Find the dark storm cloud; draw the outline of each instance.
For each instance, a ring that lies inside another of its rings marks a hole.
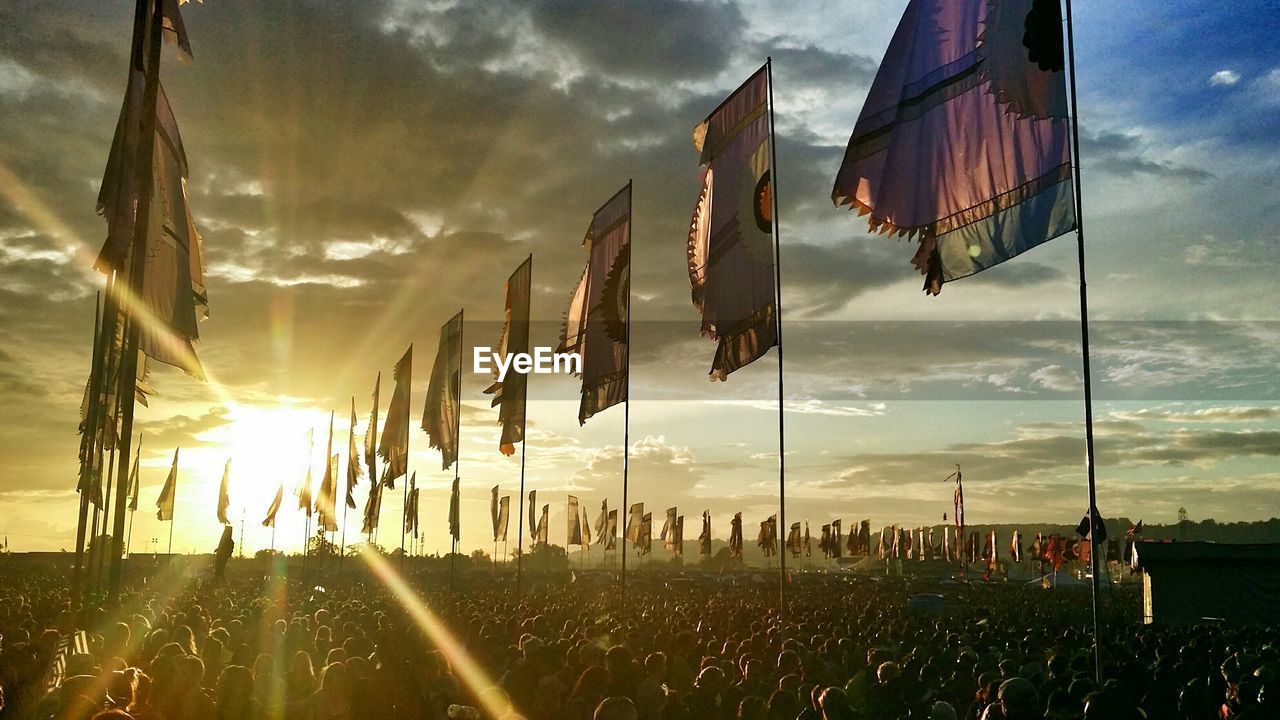
[[[570,49],[584,64],[608,76],[656,81],[688,80],[712,77],[721,72],[740,42],[745,20],[738,5],[730,2],[699,3],[682,0],[661,0],[644,4],[622,0],[599,0],[588,4],[567,0],[539,0],[527,4],[535,26],[551,43]]]

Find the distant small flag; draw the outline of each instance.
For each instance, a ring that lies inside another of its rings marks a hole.
[[[536,545],[544,546],[548,544],[548,528],[549,504],[544,504],[542,508],[537,528],[536,539]]]
[[[449,518],[449,528],[450,534],[455,542],[460,540],[460,495],[459,478],[455,477],[453,481],[450,495]]]
[[[1025,0],[912,0],[906,8],[858,118],[833,187],[832,200],[867,215],[872,232],[919,237],[919,246],[912,262],[925,277],[924,291],[936,296],[944,283],[980,272],[1075,228],[1060,9],[1057,3]]]
[[[357,506],[354,497],[353,489],[357,486],[363,471],[359,458],[356,436],[356,430],[357,418],[355,408],[355,398],[352,396],[349,431],[345,500],[346,507],[354,510]]]
[[[536,542],[537,538],[536,492],[536,490],[530,490],[528,494],[528,507],[529,529],[531,540]]]
[[[172,521],[174,510],[178,465],[179,449],[176,448],[170,471],[156,503],[158,521]]]
[[[499,500],[499,507],[498,520],[495,537],[495,542],[505,542],[507,539],[509,520],[509,513],[510,495],[504,495]]]
[[[768,103],[769,89],[767,65],[755,73],[694,130],[694,145],[701,154],[702,186],[688,234],[687,261],[694,307],[701,313],[701,333],[718,342],[710,373],[711,380],[725,380],[729,374],[761,357],[777,343],[778,323],[775,286],[772,144]]]
[[[372,398],[372,405],[370,421],[365,433],[364,446],[364,457],[367,476],[373,484],[377,484],[377,476],[376,472],[377,454],[376,446],[378,437],[378,427],[380,380],[381,373],[379,372],[376,378]]]
[[[743,536],[741,512],[736,512],[731,521],[731,527],[729,541],[729,553],[732,558],[742,558],[744,537]]]
[[[142,442],[142,436],[140,433],[137,447],[135,450],[135,459],[130,473],[128,495],[128,508],[131,513],[137,510],[140,485],[140,457]]]
[[[282,480],[261,524],[264,527],[274,527],[277,514],[281,506],[283,497],[284,487]]]
[[[640,541],[641,524],[645,515],[644,510],[644,503],[636,503],[631,506],[630,515],[625,531],[627,540],[637,545]]]
[[[576,545],[580,546],[583,544],[581,520],[578,498],[569,494],[567,501],[566,515],[567,527],[567,546]]]
[[[702,529],[699,537],[700,551],[701,555],[711,555],[711,517],[710,510],[708,509],[702,513]]]
[[[228,458],[224,466],[224,471],[222,475],[216,510],[217,521],[222,524],[230,524],[227,516],[227,512],[229,505],[229,473],[231,460]]]

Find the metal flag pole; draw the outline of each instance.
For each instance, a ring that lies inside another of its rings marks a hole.
[[[137,0],[135,16],[133,62],[144,71],[144,86],[141,125],[135,165],[138,169],[135,223],[131,244],[131,267],[127,275],[128,285],[126,292],[136,299],[141,297],[147,256],[145,249],[150,232],[149,223],[154,177],[153,155],[155,142],[163,17],[163,0]],[[120,462],[126,466],[123,471],[127,473],[135,407],[135,391],[141,327],[134,317],[136,310],[130,307],[125,329],[125,342],[121,359],[120,377],[128,384],[128,392],[121,399],[120,426]],[[113,551],[110,565],[109,596],[113,600],[118,596],[123,546],[124,515],[122,502],[125,489],[117,487],[117,503],[113,526]],[[141,63],[145,48],[146,63]]]
[[[626,372],[624,379],[625,394],[624,413],[623,494],[623,499],[620,514],[625,512],[621,542],[620,605],[622,617],[626,617],[626,536],[630,517],[628,501],[629,477],[629,414],[631,395],[630,391],[631,305],[631,285],[628,279],[628,294],[626,314],[626,346],[625,350]],[[628,202],[628,220],[627,267],[631,269],[631,251],[634,233],[632,198],[633,181],[629,179],[627,184]]]
[[[778,208],[776,148],[775,140],[772,65],[770,56],[766,63],[768,94],[770,161],[770,188],[774,245],[775,299],[775,310],[778,362],[778,434],[779,456],[778,466],[779,476],[779,527],[786,528],[785,503],[785,470],[784,389],[782,324],[782,302],[780,256],[780,241]],[[779,612],[785,617],[786,583],[786,564],[785,551],[779,554]]]
[[[1082,364],[1086,437],[1086,450],[1085,461],[1088,485],[1088,511],[1091,551],[1091,573],[1092,605],[1094,632],[1095,682],[1100,686],[1103,680],[1100,634],[1100,577],[1097,548],[1100,519],[1097,509],[1095,477],[1093,415],[1092,402],[1084,237],[1083,226],[1081,170],[1077,92],[1071,0],[1065,0],[1067,49],[1071,127],[1071,141],[1075,203],[1078,266],[1079,274],[1079,300],[1081,315]]]
[[[450,594],[452,599],[455,591],[455,569],[460,537],[460,489],[459,484],[460,468],[461,390],[462,374],[460,367],[459,372],[459,396],[455,416],[454,451],[455,455],[453,464],[455,469],[454,486],[451,490],[457,488],[457,496],[451,500],[451,508],[456,510],[456,517],[450,517],[451,550],[450,561]],[[465,323],[464,318],[465,308],[459,310],[458,345],[460,356],[464,351],[464,333]],[[527,389],[527,374],[525,384]]]
[[[136,511],[133,506],[134,501],[130,499],[129,508],[129,519],[126,543],[125,554],[128,557],[131,553],[131,545],[134,517]],[[142,442],[142,435],[140,432],[139,437],[135,462],[140,466],[140,453]],[[128,481],[130,485],[129,492],[133,492],[133,479],[132,472]],[[140,474],[140,467],[138,471]]]

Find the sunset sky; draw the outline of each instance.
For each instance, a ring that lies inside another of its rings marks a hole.
[[[788,520],[934,524],[950,509],[949,471],[964,466],[969,522],[1076,522],[1086,508],[1075,236],[1060,238],[930,299],[909,262],[915,243],[870,235],[854,213],[831,206],[830,187],[863,100],[905,2],[457,1],[268,2],[215,0],[183,6],[195,58],[184,64],[166,47],[161,73],[191,162],[190,203],[204,242],[210,310],[198,348],[209,382],[157,366],[151,408],[138,408],[144,462],[133,549],[169,535],[153,508],[176,446],[183,448],[174,551],[212,551],[220,534],[213,512],[223,463],[232,458],[232,517],[245,516],[248,553],[271,542],[260,520],[279,482],[292,494],[311,463],[318,483],[330,410],[344,466],[351,397],[364,435],[375,375],[381,370],[384,415],[394,362],[414,343],[412,455],[429,553],[447,549],[448,473],[417,427],[441,324],[465,307],[467,345],[498,343],[505,278],[532,252],[534,344],[552,345],[585,257],[580,243],[595,208],[633,179],[632,499],[656,511],[678,504],[696,537],[696,516],[710,507],[722,538],[731,513],[742,510],[749,531],[777,507],[776,353],[715,385],[706,380],[715,344],[699,335],[685,267],[686,229],[699,187],[691,129],[770,55],[774,62],[787,408]],[[1100,505],[1103,515],[1170,523],[1185,506],[1193,519],[1254,520],[1280,515],[1280,309],[1275,251],[1280,225],[1280,55],[1272,3],[1075,3]],[[79,405],[89,367],[97,275],[88,266],[107,229],[93,209],[125,85],[134,3],[122,0],[20,1],[0,5],[0,530],[15,551],[74,548]],[[594,518],[602,499],[621,505],[622,406],[577,425],[577,380],[541,375],[530,380],[527,487],[551,504],[551,541],[563,545],[565,494],[575,493]],[[461,453],[463,550],[490,549],[489,487],[513,495],[510,546],[514,546],[519,459],[499,455],[497,412],[482,393],[490,377],[466,373]],[[295,551],[302,537],[302,517],[286,499],[276,546]],[[380,544],[398,545],[399,485],[385,499]]]

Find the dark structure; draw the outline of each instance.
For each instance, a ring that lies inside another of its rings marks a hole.
[[[1280,618],[1280,544],[1221,544],[1210,542],[1143,542],[1135,544],[1135,562],[1143,572],[1143,618],[1146,623],[1186,624],[1217,620],[1235,624],[1275,624]]]

